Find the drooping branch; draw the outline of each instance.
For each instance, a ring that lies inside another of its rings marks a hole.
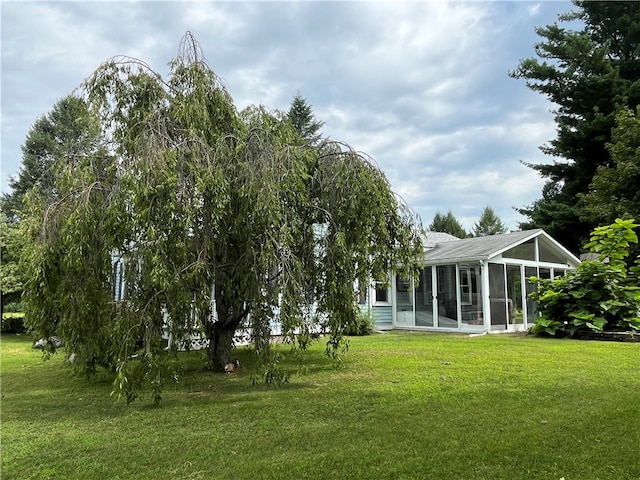
[[[56,174],[68,221],[63,224],[65,245],[52,243],[40,249],[37,268],[60,263],[60,278],[33,289],[35,294],[55,298],[70,313],[56,329],[72,338],[83,362],[97,356],[117,370],[115,389],[129,401],[149,378],[157,395],[168,364],[163,335],[176,339],[186,338],[194,331],[204,332],[209,341],[209,363],[219,369],[228,363],[234,331],[249,322],[262,371],[268,379],[278,377],[269,339],[271,322],[280,319],[284,337],[301,351],[326,326],[329,352],[337,360],[345,343],[343,333],[356,314],[355,281],[402,264],[410,269],[420,248],[419,226],[373,159],[339,141],[313,145],[303,142],[286,116],[257,106],[238,113],[226,88],[206,63],[197,42],[188,32],[165,80],[143,62],[125,58],[102,65],[85,84],[85,97],[100,120],[112,162],[90,168],[81,161]],[[100,334],[93,337],[70,301],[72,287],[82,291],[76,298],[89,299],[90,308],[108,307],[95,325]],[[123,257],[127,297],[118,303],[108,296],[112,289],[112,251]],[[91,284],[83,285],[71,276],[82,277],[90,269],[78,259],[66,260],[61,253],[67,248],[87,256],[98,273]],[[47,225],[54,215],[48,214],[43,212]]]

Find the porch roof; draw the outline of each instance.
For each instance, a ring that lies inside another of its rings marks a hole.
[[[548,246],[568,259],[568,263],[575,265],[580,264],[580,260],[540,228],[497,235],[440,241],[435,238],[435,245],[431,246],[427,243],[424,259],[428,262],[437,262],[445,260],[452,261],[477,260],[483,259],[488,260],[506,251],[533,238],[538,237]],[[427,238],[431,235],[436,232],[427,232]]]

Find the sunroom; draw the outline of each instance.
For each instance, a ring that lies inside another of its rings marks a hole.
[[[444,233],[428,232],[423,267],[417,282],[392,273],[389,285],[377,284],[372,286],[368,303],[377,329],[403,329],[469,333],[522,331],[533,325],[537,317],[537,304],[527,296],[537,287],[528,281],[528,277],[554,278],[577,266],[581,261],[541,229],[482,237],[459,239]]]

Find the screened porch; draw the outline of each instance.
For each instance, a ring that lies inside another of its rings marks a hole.
[[[533,325],[537,317],[537,304],[529,298],[529,294],[536,288],[536,284],[527,280],[531,277],[553,278],[563,275],[570,268],[577,266],[579,260],[540,229],[488,237],[449,240],[436,244],[425,252],[425,265],[415,280],[392,274],[389,289],[375,288],[372,292],[372,307],[374,320],[379,328],[394,328],[424,330],[478,332],[522,331]]]

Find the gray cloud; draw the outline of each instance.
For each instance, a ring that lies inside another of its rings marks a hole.
[[[103,61],[118,54],[140,57],[162,73],[167,73],[167,62],[177,54],[180,37],[190,29],[202,45],[206,59],[227,85],[239,109],[255,103],[286,111],[294,94],[299,91],[311,102],[317,117],[325,122],[323,134],[346,142],[372,156],[388,176],[394,189],[429,223],[436,211],[452,210],[469,230],[484,206],[491,205],[511,229],[522,219],[512,208],[528,204],[539,196],[543,181],[518,161],[540,162],[546,160],[537,147],[554,137],[552,105],[506,74],[523,58],[534,55],[535,27],[555,22],[557,14],[573,8],[568,2],[78,2],[2,2],[2,190],[7,191],[7,176],[16,174],[20,165],[20,146],[31,124],[59,99],[76,87]]]

